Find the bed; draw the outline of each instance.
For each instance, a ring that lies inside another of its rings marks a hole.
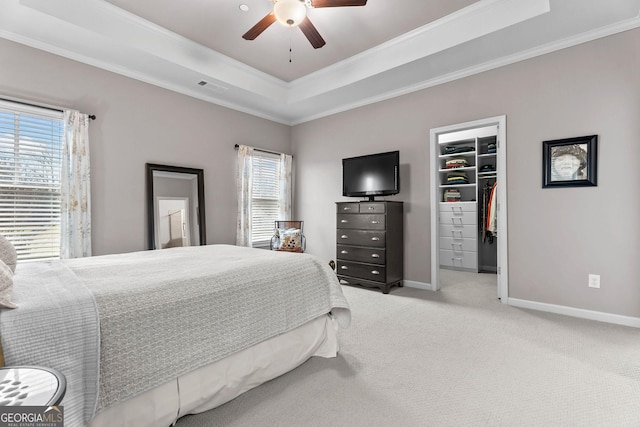
[[[243,392],[293,369],[312,356],[335,357],[338,350],[335,328],[350,325],[350,311],[335,275],[328,265],[312,255],[261,250],[228,245],[207,245],[84,258],[19,264],[15,272],[13,294],[17,309],[0,309],[0,336],[6,365],[36,365],[57,369],[67,377],[67,390],[63,403],[66,426],[168,426],[181,416],[211,409],[232,399]]]

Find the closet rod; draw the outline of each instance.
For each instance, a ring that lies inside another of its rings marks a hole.
[[[283,154],[281,153],[267,150],[253,147],[255,151],[257,151],[271,154],[278,155]],[[237,150],[240,148],[239,144],[235,144],[234,149]]]
[[[47,109],[53,111],[64,112],[64,110],[58,107],[53,107],[44,105],[40,105],[27,102],[19,100],[4,98],[0,98],[0,100],[15,103],[32,107]],[[96,119],[96,115],[88,115],[88,119],[94,120]]]

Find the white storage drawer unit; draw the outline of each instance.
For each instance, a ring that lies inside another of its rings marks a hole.
[[[451,267],[451,268],[468,270],[477,271],[477,252],[470,252],[462,251],[458,252],[449,250],[440,249],[440,263],[441,267]]]
[[[446,268],[459,269],[473,271],[478,271],[477,253],[478,249],[478,242],[477,238],[478,232],[477,206],[475,202],[441,202],[439,205],[439,232],[440,236],[439,249],[440,265]]]

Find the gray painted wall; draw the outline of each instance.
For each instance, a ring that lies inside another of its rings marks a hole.
[[[0,95],[76,109],[98,116],[90,125],[92,204],[92,242],[94,255],[134,251],[146,249],[145,162],[204,169],[207,243],[235,243],[236,211],[235,172],[236,144],[246,144],[290,153],[290,127],[198,100],[25,46],[0,39]]]
[[[236,202],[235,189],[235,142],[294,153],[296,168],[295,203],[296,217],[305,221],[308,251],[327,259],[335,258],[335,202],[341,199],[341,159],[348,156],[400,149],[402,194],[388,199],[405,201],[405,279],[428,283],[430,272],[429,128],[507,114],[508,162],[510,297],[630,316],[640,317],[640,244],[640,199],[634,165],[640,156],[640,76],[640,30],[636,29],[446,84],[290,128],[286,126],[196,100],[137,81],[0,39],[0,94],[76,109],[99,116],[91,125],[92,162],[93,248],[95,255],[146,249],[144,163],[149,162],[204,168],[208,243],[234,243],[235,237]],[[542,140],[599,134],[599,184],[597,188],[541,189]],[[601,274],[602,289],[587,288],[587,273]]]
[[[387,199],[405,201],[405,279],[426,283],[430,282],[429,129],[506,114],[507,118],[509,297],[636,317],[640,317],[640,196],[636,171],[640,152],[640,31],[636,29],[407,95],[296,126],[291,131],[296,164],[296,210],[299,218],[304,219],[308,251],[329,259],[335,258],[335,202],[341,199],[341,159],[350,156],[399,149],[401,158],[401,194]],[[542,189],[542,140],[599,134],[598,187]],[[601,289],[587,288],[588,273],[601,274]]]

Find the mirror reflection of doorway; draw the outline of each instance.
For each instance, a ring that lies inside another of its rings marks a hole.
[[[183,246],[206,245],[206,236],[204,200],[204,183],[203,170],[183,167],[146,163],[146,192],[148,235],[148,248],[154,250],[163,248],[171,238],[169,234],[168,210],[177,211],[184,209],[183,217],[184,237]],[[167,208],[163,208],[163,213],[159,211],[158,199],[167,200],[185,200],[186,207],[182,204]],[[160,239],[160,227],[164,229],[162,243]],[[160,214],[168,217],[160,223]],[[181,242],[173,242],[178,245]]]
[[[159,226],[157,229],[158,235],[156,239],[162,249],[174,247],[191,246],[189,219],[189,198],[158,197],[156,200],[157,206],[157,215],[156,222]]]

